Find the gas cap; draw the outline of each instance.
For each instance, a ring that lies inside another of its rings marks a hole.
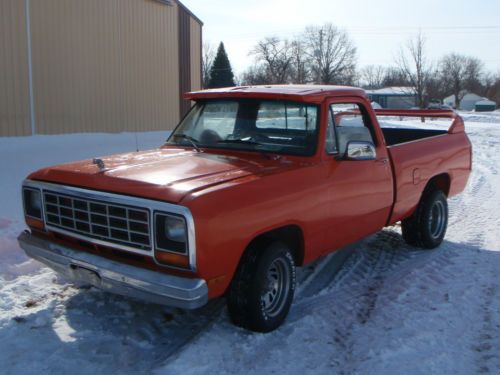
[[[414,185],[418,185],[420,183],[421,179],[421,176],[420,171],[418,168],[413,170],[413,183]]]

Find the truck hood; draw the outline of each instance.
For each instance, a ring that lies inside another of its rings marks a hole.
[[[55,166],[40,170],[27,177],[31,179],[85,188],[178,203],[188,194],[210,187],[246,177],[247,180],[280,170],[290,168],[294,163],[284,158],[267,158],[257,154],[253,157],[243,159],[233,155],[223,155],[176,148],[163,148],[149,151],[122,154]]]

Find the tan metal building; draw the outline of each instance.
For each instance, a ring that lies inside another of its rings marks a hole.
[[[201,66],[202,22],[177,0],[0,0],[0,136],[16,136],[88,132],[109,132],[163,130],[172,130],[191,104],[182,99],[182,92],[201,89]]]

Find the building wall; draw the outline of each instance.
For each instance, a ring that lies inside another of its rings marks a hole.
[[[378,103],[382,108],[399,109],[408,109],[416,106],[416,96],[401,96],[393,95],[373,94],[369,94],[370,100]]]
[[[472,96],[467,96],[462,99],[460,103],[460,107],[459,109],[467,111],[471,111],[475,109],[475,103],[483,99],[483,98],[478,96],[474,96],[470,95]]]
[[[387,108],[398,109],[408,109],[416,106],[416,98],[413,96],[391,96],[387,97]]]
[[[17,0],[0,0],[0,136],[22,136],[31,134],[29,96],[28,65],[27,51],[26,14],[25,1]]]
[[[190,33],[191,39],[191,60],[201,62],[202,58],[202,26],[195,19],[191,18],[190,25],[191,29]],[[202,86],[202,72],[201,65],[195,64],[191,64],[191,90],[199,90]]]
[[[168,6],[164,2],[150,0],[27,0],[30,2],[34,116],[37,134],[48,134],[87,132],[105,132],[171,130],[179,122],[181,102],[179,94],[180,72],[186,70],[190,73],[194,68],[189,65],[200,66],[201,60],[189,60],[184,68],[179,65],[180,51],[187,49],[191,54],[191,45],[184,46],[179,43],[179,5],[173,1]],[[0,50],[0,77],[6,76],[10,81],[5,85],[0,80],[0,136],[30,134],[26,30],[24,0],[3,0],[0,4],[0,18],[9,18],[4,11],[7,3],[15,14],[12,23],[6,26],[4,19],[0,24],[2,29],[8,27],[12,32],[1,32],[0,39],[9,44],[7,49]],[[191,18],[198,26],[201,34],[201,25],[188,14],[188,29]],[[16,97],[16,106],[11,105],[13,91]],[[17,59],[7,58],[12,53]],[[195,85],[190,83],[188,91]],[[16,74],[10,73],[16,69]]]
[[[183,94],[186,92],[191,91],[191,69],[190,65],[191,55],[191,38],[190,15],[186,8],[180,6],[178,13],[178,27],[179,43],[182,47],[178,56],[179,68],[179,94],[180,100],[179,116],[182,117],[187,113],[191,105],[189,101],[183,99]]]

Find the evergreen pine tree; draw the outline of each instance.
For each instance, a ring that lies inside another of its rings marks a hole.
[[[223,43],[221,42],[218,48],[218,50],[210,71],[210,78],[208,86],[210,88],[215,88],[235,86],[234,77],[230,63],[226,52]]]

